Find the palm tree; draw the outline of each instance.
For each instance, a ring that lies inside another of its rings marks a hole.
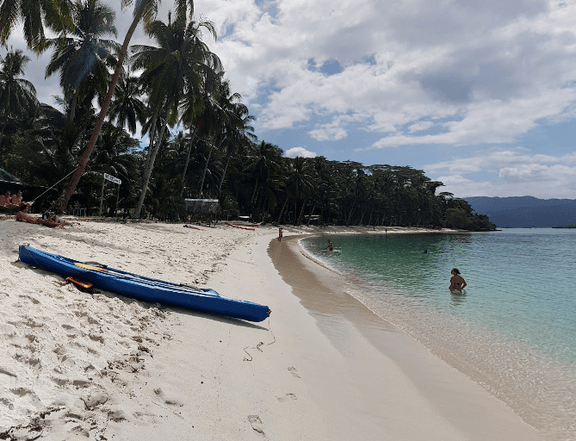
[[[137,172],[136,156],[129,154],[130,150],[138,146],[138,140],[132,138],[122,127],[116,127],[110,123],[105,123],[102,131],[102,135],[95,149],[93,172],[97,174],[97,178],[101,183],[102,177],[102,173],[107,173],[112,175],[121,179],[122,183],[119,187],[113,186],[108,186],[108,192],[113,193],[114,197],[106,200],[116,202],[110,208],[114,207],[114,213],[120,204],[127,208],[127,204],[122,204],[121,198],[125,198],[130,195],[133,183],[135,180]]]
[[[203,134],[211,138],[209,154],[206,160],[203,174],[200,185],[200,196],[202,196],[205,178],[214,147],[218,148],[224,144],[227,137],[231,136],[233,131],[239,126],[240,122],[239,118],[242,113],[248,113],[247,108],[239,102],[241,96],[237,93],[231,94],[228,81],[223,81],[219,77],[214,90],[203,94],[203,111],[199,116]]]
[[[22,115],[28,108],[37,106],[36,91],[34,86],[29,80],[18,78],[24,74],[24,69],[30,58],[23,54],[22,50],[11,50],[4,58],[0,57],[0,112],[5,115]]]
[[[144,124],[146,120],[146,106],[143,101],[139,98],[142,94],[138,78],[130,74],[130,71],[123,73],[120,77],[116,88],[116,92],[113,100],[111,104],[110,115],[110,120],[115,122],[122,127],[127,127],[130,133],[135,134],[137,129],[137,122]]]
[[[118,44],[111,40],[101,38],[107,34],[117,35],[116,29],[114,25],[115,13],[111,7],[102,3],[98,0],[77,0],[72,6],[72,14],[74,22],[74,28],[72,32],[62,32],[58,38],[47,40],[47,47],[55,49],[46,70],[46,78],[57,72],[60,72],[60,84],[63,89],[65,96],[71,102],[69,118],[73,121],[75,112],[77,100],[81,92],[90,99],[94,90],[98,90],[103,97],[109,79],[108,66],[113,66],[115,60],[112,53],[118,50]],[[82,86],[87,84],[87,90],[82,90]]]
[[[16,142],[15,151],[18,157],[17,166],[20,175],[33,185],[51,186],[56,182],[65,177],[68,170],[72,169],[74,164],[82,150],[82,145],[86,139],[85,127],[71,122],[62,111],[45,104],[39,105],[26,130],[22,131]]]
[[[84,153],[80,159],[78,166],[60,202],[60,209],[64,210],[71,196],[74,192],[82,175],[95,144],[113,97],[115,88],[123,68],[123,64],[126,56],[131,39],[139,23],[143,20],[146,28],[151,24],[157,13],[160,0],[136,0],[135,6],[133,10],[133,19],[125,37],[118,59],[115,71],[113,75],[106,95],[101,105],[101,110]],[[175,0],[179,11],[187,11],[187,5],[190,5],[190,18],[193,14],[193,0]],[[121,5],[123,9],[132,4],[134,0],[122,0]]]
[[[22,20],[24,27],[24,34],[28,47],[32,49],[38,53],[45,49],[44,43],[45,41],[44,24],[55,32],[59,32],[72,29],[72,20],[70,14],[70,2],[67,0],[4,0],[0,8],[0,44],[5,45],[13,29],[18,22]]]
[[[253,133],[254,129],[250,124],[255,118],[249,114],[248,107],[241,102],[242,96],[238,93],[231,94],[229,81],[222,82],[221,90],[218,101],[222,110],[222,126],[220,132],[220,144],[226,151],[224,167],[218,190],[219,194],[224,182],[231,157],[242,145],[248,145],[250,141],[255,141],[256,137]]]
[[[240,110],[236,115],[238,124],[229,134],[225,145],[226,153],[224,167],[221,180],[218,189],[218,193],[221,192],[227,174],[231,159],[233,155],[242,154],[239,152],[245,152],[257,138],[254,132],[253,126],[249,125],[255,118],[251,115],[245,114]]]
[[[205,28],[216,37],[212,22],[204,21],[187,23],[186,15],[177,15],[173,23],[170,15],[168,24],[158,21],[153,22],[146,32],[158,43],[159,47],[145,46],[136,46],[132,62],[135,69],[144,69],[141,80],[149,94],[149,104],[154,118],[164,118],[170,126],[174,126],[178,120],[181,100],[185,94],[191,94],[204,88],[207,81],[215,77],[222,68],[219,58],[211,52],[203,41],[201,29]],[[150,136],[149,157],[143,178],[142,190],[134,216],[139,217],[154,164],[166,126],[163,125],[156,143],[153,131]]]
[[[283,163],[282,159],[283,151],[278,146],[262,141],[260,143],[254,146],[253,151],[249,158],[248,169],[256,179],[251,199],[252,206],[256,203],[259,187],[269,179],[280,173],[283,168]]]
[[[297,157],[290,161],[288,180],[286,184],[287,193],[294,201],[294,225],[300,224],[303,216],[304,209],[306,204],[306,200],[312,193],[315,187],[315,180],[313,164],[309,158]],[[299,215],[297,211],[297,204],[300,199],[302,202],[300,213]]]
[[[11,51],[3,58],[0,56],[0,121],[2,124],[2,130],[0,133],[0,144],[1,144],[4,130],[8,118],[16,118],[21,117],[28,113],[37,106],[36,91],[33,84],[29,81],[19,77],[23,75],[26,64],[30,61],[29,57],[25,56],[21,50]]]

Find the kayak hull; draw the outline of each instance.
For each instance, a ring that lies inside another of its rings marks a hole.
[[[256,303],[224,297],[212,289],[196,288],[156,279],[149,278],[103,266],[95,266],[58,255],[49,253],[24,245],[19,245],[19,257],[22,262],[48,271],[57,273],[65,277],[76,277],[87,281],[100,288],[127,296],[136,298],[149,302],[158,302],[240,319],[257,322],[265,320],[271,312],[268,307]]]

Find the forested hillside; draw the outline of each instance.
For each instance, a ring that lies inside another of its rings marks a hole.
[[[522,197],[470,197],[466,199],[477,213],[482,213],[488,215],[491,221],[501,228],[510,227],[556,227],[576,224],[576,200],[566,199],[539,199],[529,196]]]

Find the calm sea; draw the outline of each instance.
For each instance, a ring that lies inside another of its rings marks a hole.
[[[399,234],[355,236],[329,236],[334,245],[334,253],[328,253],[326,236],[300,241],[305,250],[349,279],[347,291],[383,318],[412,335],[437,355],[481,384],[492,393],[508,404],[528,422],[545,433],[547,439],[576,439],[576,229],[506,229],[498,232],[447,235],[443,234]],[[468,284],[464,295],[453,295],[448,290],[450,270],[458,267]]]

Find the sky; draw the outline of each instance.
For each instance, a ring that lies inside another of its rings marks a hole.
[[[463,198],[473,196],[525,196],[576,199],[576,0],[249,0],[195,0],[195,14],[214,23],[219,37],[215,42],[206,34],[206,42],[222,61],[233,92],[239,92],[255,119],[255,132],[259,139],[280,146],[287,156],[323,156],[330,160],[413,167],[424,171],[428,177],[446,184],[439,189]],[[35,84],[40,100],[54,105],[53,95],[61,95],[57,77],[43,78],[49,53],[30,61],[25,76]],[[117,12],[118,39],[121,43],[132,17],[131,10]],[[25,48],[22,37],[16,32],[8,43],[16,48]],[[132,43],[150,44],[139,27]],[[165,18],[173,3],[165,0],[161,5],[160,18]]]

